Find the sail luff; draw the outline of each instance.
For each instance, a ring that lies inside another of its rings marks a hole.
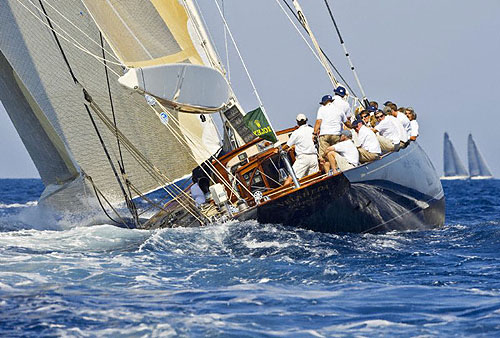
[[[444,133],[444,140],[443,159],[444,173],[445,177],[453,177],[455,176],[464,177],[468,176],[467,170],[466,170],[457,153],[447,133]]]
[[[0,50],[39,109],[39,121],[43,117],[53,132],[48,134],[52,140],[60,139],[60,145],[29,151],[46,185],[63,183],[64,179],[72,178],[79,173],[80,169],[90,176],[99,188],[112,201],[121,201],[121,194],[109,168],[84,108],[82,89],[74,84],[51,30],[47,27],[44,14],[34,17],[16,0],[0,1],[0,21],[2,25],[0,32]],[[167,130],[155,115],[142,95],[131,93],[118,84],[115,77],[111,74],[110,88],[119,128],[148,159],[160,170],[167,173],[171,179],[182,177],[191,172],[197,163],[189,157],[181,160],[172,154],[188,154],[189,150],[185,150]],[[86,44],[87,53],[77,48],[68,40],[61,39],[61,45],[77,78],[107,115],[112,116],[104,65],[92,55],[102,55],[100,44]],[[57,10],[66,17],[73,17],[72,24],[62,19],[59,14],[47,6],[48,16],[59,23],[53,27],[60,33],[64,31],[80,41],[88,41],[88,36],[99,42],[99,30],[81,2],[57,2]],[[123,156],[129,179],[142,191],[149,191],[162,185],[150,177],[129,153],[125,152]],[[118,154],[115,137],[100,121],[96,121],[111,154]],[[41,127],[33,129],[18,129],[21,138],[42,138],[45,133]],[[66,167],[74,161],[73,168],[62,171],[49,165],[59,163]],[[13,104],[5,106],[9,114],[21,115]],[[114,73],[122,73],[121,66],[109,64]],[[59,161],[53,153],[61,153],[64,150],[68,154]],[[173,123],[172,128],[180,132],[180,128]],[[32,11],[37,12],[36,6],[32,5]],[[69,199],[77,198],[74,193]],[[74,12],[80,13],[75,19]],[[177,117],[178,112],[170,112]]]
[[[489,169],[476,144],[471,134],[469,134],[468,139],[468,156],[469,172],[472,177],[478,176],[483,177],[492,177],[491,171]]]

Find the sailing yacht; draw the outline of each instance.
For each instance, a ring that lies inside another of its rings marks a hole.
[[[281,150],[294,128],[275,132],[261,100],[249,76],[260,107],[246,113],[228,81],[225,69],[206,29],[195,0],[104,1],[98,0],[5,0],[0,2],[0,99],[34,162],[45,186],[39,205],[61,213],[95,213],[119,225],[146,229],[181,226],[201,226],[223,221],[255,219],[260,222],[281,224],[325,232],[374,232],[428,228],[443,225],[445,201],[442,187],[433,165],[418,143],[414,141],[399,151],[386,154],[379,160],[330,176],[319,172],[297,180],[292,169],[293,152]],[[175,184],[190,175],[194,168],[199,180],[206,179],[208,202],[198,207],[188,192]],[[297,0],[293,0],[296,18],[305,29],[335,89],[339,86],[327,59],[313,35]],[[366,96],[355,73],[363,98],[358,98],[351,92],[351,104],[366,105]],[[147,197],[150,191],[160,191],[166,197],[159,201]],[[219,13],[236,50],[241,57],[220,7]],[[288,174],[294,178],[292,187],[281,184]],[[144,220],[144,214],[150,207],[158,212],[152,217]],[[214,122],[216,117],[224,128],[220,136]],[[148,204],[147,210],[138,210],[137,200]]]
[[[469,178],[469,175],[458,155],[449,137],[447,132],[444,133],[443,150],[443,167],[444,175],[439,179],[446,180],[464,180]]]
[[[472,179],[492,179],[493,177],[490,170],[487,165],[478,148],[471,134],[468,134],[468,161],[470,177]]]

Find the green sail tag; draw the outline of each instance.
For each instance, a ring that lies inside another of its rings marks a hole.
[[[272,129],[264,113],[260,107],[247,113],[244,117],[244,121],[248,128],[252,131],[254,135],[262,139],[268,140],[273,143],[277,142],[276,135]]]

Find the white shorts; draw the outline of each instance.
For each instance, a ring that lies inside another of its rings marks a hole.
[[[299,179],[303,177],[319,171],[318,158],[317,154],[302,154],[297,157],[295,162],[292,166],[296,176]]]
[[[342,172],[355,167],[354,166],[354,165],[347,161],[346,158],[337,153],[335,153],[335,159],[338,167]]]

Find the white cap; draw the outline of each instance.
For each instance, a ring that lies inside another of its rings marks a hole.
[[[296,118],[297,121],[306,121],[307,119],[307,117],[303,114],[298,114]]]

